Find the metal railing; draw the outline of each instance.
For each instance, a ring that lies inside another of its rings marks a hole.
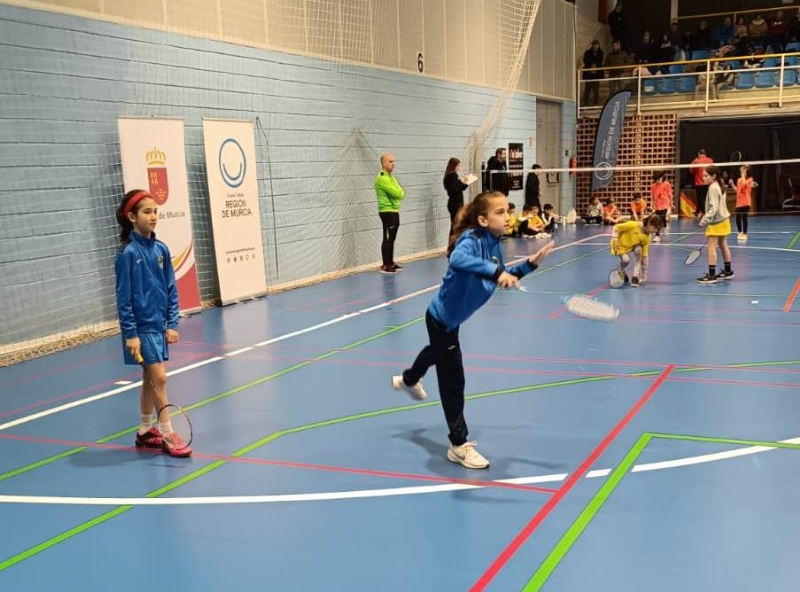
[[[606,98],[618,90],[630,90],[633,95],[630,104],[635,105],[636,112],[671,109],[697,109],[701,107],[706,111],[718,106],[768,105],[781,108],[786,102],[800,102],[800,52],[794,53],[714,58],[650,64],[632,64],[621,66],[578,71],[578,112],[602,107]],[[598,105],[582,105],[586,84],[597,84]],[[588,72],[603,72],[603,79],[587,79],[583,76]]]

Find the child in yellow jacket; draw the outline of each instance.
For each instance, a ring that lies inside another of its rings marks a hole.
[[[663,220],[658,215],[651,215],[640,222],[635,220],[614,224],[611,242],[611,254],[619,257],[620,263],[618,269],[620,276],[627,284],[629,280],[632,287],[639,287],[640,283],[645,283],[647,279],[649,248],[651,241],[651,235],[660,231],[663,226]],[[630,262],[630,252],[634,253],[635,259],[633,277],[629,279],[625,271]]]

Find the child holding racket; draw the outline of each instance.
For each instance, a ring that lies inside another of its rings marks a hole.
[[[135,442],[138,448],[161,449],[174,457],[189,457],[193,451],[173,429],[168,412],[158,415],[168,403],[166,393],[166,372],[163,362],[168,359],[168,344],[178,342],[178,296],[170,253],[166,245],[156,239],[154,231],[157,221],[157,203],[147,191],[134,190],[126,193],[116,213],[117,221],[121,229],[121,245],[115,260],[117,306],[122,336],[125,363],[129,365],[141,364],[144,369],[140,402],[140,425]],[[152,426],[152,414],[155,409],[158,429]]]
[[[465,379],[459,337],[459,326],[488,301],[497,288],[516,288],[520,286],[520,279],[537,268],[537,264],[549,254],[554,245],[551,241],[522,263],[508,268],[504,265],[499,239],[509,227],[508,201],[502,193],[490,191],[480,194],[459,213],[448,249],[449,265],[438,292],[429,305],[426,314],[426,325],[430,342],[421,351],[410,368],[392,378],[392,388],[406,391],[413,399],[422,400],[427,396],[421,380],[431,366],[435,366],[441,400],[449,430],[450,445],[447,452],[447,459],[471,469],[482,469],[489,467],[489,461],[475,449],[475,442],[468,441],[468,430],[464,415],[464,399]]]
[[[720,280],[727,280],[735,278],[731,266],[731,252],[727,243],[727,237],[731,234],[730,214],[727,208],[725,191],[721,184],[721,176],[719,168],[713,164],[705,169],[704,180],[708,187],[706,203],[706,213],[701,219],[699,225],[706,228],[708,255],[708,273],[696,280],[701,284],[713,284]],[[716,249],[718,245],[722,252],[724,268],[720,273],[716,274],[717,253]]]
[[[647,281],[647,277],[649,250],[652,235],[659,232],[663,226],[662,218],[656,214],[652,214],[640,222],[635,220],[614,224],[610,246],[611,253],[619,258],[618,273],[625,283],[629,281],[632,287],[638,287]],[[634,253],[635,260],[633,272],[633,277],[629,279],[625,271],[630,262],[630,252]]]

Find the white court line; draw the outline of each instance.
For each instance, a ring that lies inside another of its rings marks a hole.
[[[0,431],[4,430],[64,411],[83,405],[110,397],[139,387],[143,384],[141,380],[129,385],[110,390],[105,392],[82,399],[55,407],[2,424],[0,424]],[[223,359],[222,357],[215,357],[202,361],[169,372],[168,375],[174,375],[189,371]]]
[[[287,503],[387,497],[461,491],[486,488],[480,485],[454,484],[346,491],[293,494],[242,496],[173,497],[141,498],[48,496],[0,495],[0,503],[48,505],[135,506],[214,505],[268,503]],[[672,460],[636,465],[631,469],[631,473],[635,473],[675,468],[713,462],[767,452],[778,449],[773,447],[753,446],[728,451]],[[568,477],[567,473],[496,480],[496,483],[523,484],[562,482]],[[584,478],[607,477],[613,469],[597,469],[589,472]],[[780,441],[781,443],[800,444],[800,437]]]
[[[225,354],[226,357],[232,357],[246,352],[251,351],[255,348],[251,346],[248,346]]]
[[[330,320],[315,325],[254,344],[252,347],[260,347],[273,344],[294,337],[315,331],[370,312],[400,303],[437,289],[439,284],[410,293],[380,304],[351,313],[345,314]],[[138,381],[130,384],[81,399],[7,422],[0,425],[0,431],[2,431],[64,411],[110,397],[140,387],[143,381]],[[173,376],[225,359],[225,356],[216,356],[209,359],[169,371],[166,376]],[[592,240],[597,237],[592,236],[565,244],[553,249],[553,251],[557,251]],[[226,355],[231,356],[247,351],[246,347]],[[512,264],[518,262],[529,256],[508,263]]]

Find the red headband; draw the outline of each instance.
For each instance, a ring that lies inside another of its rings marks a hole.
[[[152,195],[145,191],[140,191],[133,195],[133,197],[128,201],[123,210],[123,216],[127,217],[127,216],[136,204],[144,198],[148,197],[152,199]]]

